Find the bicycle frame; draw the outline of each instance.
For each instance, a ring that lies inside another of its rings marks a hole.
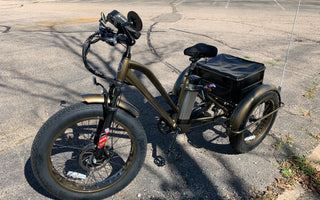
[[[199,91],[188,88],[188,85],[190,80],[188,76],[182,81],[182,86],[181,91],[178,98],[178,105],[175,104],[154,74],[154,73],[145,66],[137,62],[131,60],[130,53],[130,47],[128,47],[121,60],[118,71],[117,70],[116,80],[121,83],[126,82],[136,87],[139,91],[157,111],[168,125],[175,131],[179,125],[181,132],[188,132],[193,122],[207,121],[211,121],[216,118],[220,117],[223,115],[209,117],[205,117],[192,120],[188,120],[181,123],[178,119],[183,109],[182,109],[185,98],[188,98],[185,93],[188,91],[194,91],[199,92]],[[149,91],[141,82],[133,72],[134,71],[138,71],[145,75],[151,82],[155,88],[159,91],[161,95],[166,101],[171,108],[173,112],[172,118],[169,113],[161,106],[155,98]],[[227,109],[222,105],[214,100],[215,99],[210,98],[211,101],[215,103],[218,107],[222,108],[226,113]],[[192,62],[191,67],[193,63]]]
[[[117,81],[123,82],[127,82],[132,85],[136,87],[140,92],[150,103],[164,119],[173,129],[177,129],[177,119],[176,119],[178,115],[174,118],[171,118],[167,112],[157,101],[152,95],[149,91],[141,82],[133,72],[133,70],[139,71],[146,76],[160,93],[169,105],[174,112],[176,114],[179,114],[180,108],[176,106],[169,96],[165,90],[162,85],[153,73],[153,72],[143,65],[133,61],[128,57],[123,57],[123,58],[120,64],[120,68],[117,73]]]

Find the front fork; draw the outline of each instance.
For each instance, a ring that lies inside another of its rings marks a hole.
[[[97,82],[95,78],[94,79],[94,84],[98,86],[101,86],[103,90],[104,101],[103,106],[103,119],[99,120],[99,122],[96,133],[94,139],[94,144],[96,145],[95,158],[100,159],[101,159],[104,151],[105,144],[106,144],[108,139],[108,135],[110,131],[110,127],[114,117],[114,115],[117,110],[117,102],[118,98],[121,94],[121,90],[123,83],[116,81],[110,86],[109,91],[109,93],[104,87],[104,86]],[[110,99],[110,104],[108,103],[108,99]],[[112,149],[112,143],[110,148]]]

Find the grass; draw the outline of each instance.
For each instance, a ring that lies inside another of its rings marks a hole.
[[[290,156],[288,160],[282,163],[279,168],[281,173],[285,179],[286,180],[286,184],[291,184],[295,182],[301,184],[304,188],[308,188],[309,190],[316,191],[320,194],[320,172],[315,169],[314,164],[314,163],[308,161],[304,156],[300,156],[296,154],[295,154],[291,156]]]
[[[310,101],[312,99],[315,98],[316,93],[320,84],[320,82],[319,78],[313,78],[312,82],[312,86],[311,88],[307,88],[304,93],[303,96],[309,100],[309,101],[308,101],[310,105],[310,109],[308,110],[300,109],[300,113],[305,117],[309,117],[311,121],[311,118],[312,112],[318,108],[312,108],[312,101]]]
[[[301,114],[305,117],[311,117],[311,111],[309,110],[307,111],[301,108],[299,109],[301,110],[299,110]]]
[[[280,58],[275,58],[274,60],[277,62],[281,62],[283,60]]]
[[[277,64],[273,62],[266,62],[266,66],[267,65],[275,66]]]
[[[313,167],[313,163],[309,162],[304,156],[300,156],[296,154],[294,154],[290,156],[289,155],[288,159],[280,163],[278,167],[282,176],[281,178],[277,178],[273,186],[268,186],[266,191],[261,192],[256,195],[253,195],[251,199],[256,200],[264,200],[277,199],[282,190],[292,190],[294,184],[300,184],[304,189],[320,193],[320,173]]]
[[[284,161],[280,163],[278,167],[283,177],[282,179],[277,181],[276,185],[282,189],[289,189],[295,183],[300,183],[303,187],[313,191],[320,193],[320,172],[316,170],[313,163],[308,161],[305,156],[300,156],[293,152],[292,155],[288,155],[288,158]],[[289,136],[285,136],[280,138],[278,142],[274,144],[274,147],[280,149],[284,147],[284,145],[292,147],[295,139]],[[316,138],[320,137],[320,134],[316,135],[314,134]]]
[[[289,167],[287,162],[285,162],[280,166],[279,167],[279,168],[281,172],[281,173],[284,177],[288,179],[292,178],[295,174],[293,171],[292,167],[291,166],[290,164]]]
[[[314,138],[318,140],[320,139],[320,133],[316,133],[308,128],[305,128],[305,131]]]
[[[315,97],[315,93],[317,92],[318,87],[320,83],[319,79],[318,78],[314,78],[313,81],[313,86],[310,88],[306,89],[306,92],[303,96],[307,98],[307,99],[311,99]]]
[[[275,66],[277,63],[282,61],[282,59],[280,58],[274,58],[273,61],[266,62],[265,64],[268,65]]]
[[[296,140],[288,135],[277,139],[279,141],[272,146],[281,150],[289,148],[292,149],[288,152],[284,151],[281,153],[285,153],[286,159],[279,162],[277,166],[281,173],[282,177],[276,179],[273,185],[267,187],[267,191],[260,191],[251,196],[251,200],[265,200],[276,199],[283,191],[288,190],[292,190],[295,184],[299,184],[303,188],[308,191],[318,192],[320,195],[320,171],[317,171],[314,165],[315,163],[307,160],[305,156],[299,156],[294,150],[294,141]]]
[[[289,147],[293,147],[293,142],[295,139],[289,136],[285,136],[281,138],[280,137],[279,142],[275,143],[274,146],[275,147],[279,149],[281,149],[284,144],[288,145]]]
[[[293,161],[294,160],[295,165],[299,167],[298,169],[299,169],[307,175],[309,176],[313,176],[315,174],[315,170],[313,168],[306,159],[307,158],[303,157],[295,155],[295,156],[292,157]],[[317,180],[317,177],[314,178]]]
[[[316,192],[320,194],[320,172],[315,167],[315,163],[308,161],[305,156],[301,156],[296,153],[296,147],[294,144],[294,139],[288,135],[286,136],[277,138],[277,142],[273,144],[274,150],[277,150],[285,156],[284,160],[280,161],[277,166],[282,176],[281,178],[277,178],[273,185],[269,186],[270,190],[260,192],[258,195],[253,196],[253,200],[270,199],[276,199],[277,196],[285,190],[292,190],[294,185],[298,184],[307,191],[311,191]],[[302,116],[306,117],[312,121],[313,116],[317,113],[318,107],[313,108],[311,99],[315,98],[317,92],[320,85],[320,78],[313,78],[311,87],[305,90],[304,96],[310,105],[310,110],[302,109],[299,110]],[[305,127],[305,131],[315,139],[320,140],[320,133],[316,128],[313,130]],[[281,59],[274,59],[274,61],[266,63],[266,64],[274,66],[276,63],[281,61]]]
[[[311,176],[315,174],[314,170],[309,163],[305,157],[294,154],[290,156],[289,157],[288,161],[283,162],[281,166],[279,167],[283,175],[283,176],[288,178],[293,176],[294,175],[293,171],[299,169],[309,176]],[[293,147],[293,143],[295,139],[289,136],[285,136],[280,139],[280,140],[276,145],[280,150],[284,144],[288,145],[289,147]],[[319,176],[319,180],[320,182],[320,178]]]
[[[320,193],[320,171],[317,171],[314,165],[315,163],[307,160],[305,156],[301,156],[296,153],[292,153],[291,155],[287,155],[288,157],[287,159],[279,163],[278,167],[283,177],[276,182],[277,187],[284,190],[292,188],[292,185],[296,183],[300,184],[304,188],[311,191],[315,191]],[[280,140],[275,146],[280,149],[285,145],[290,146],[288,147],[293,147],[293,143],[295,139],[289,136],[283,136]],[[319,136],[320,138],[320,133]]]

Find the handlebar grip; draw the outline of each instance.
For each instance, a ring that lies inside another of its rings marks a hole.
[[[116,37],[115,38],[116,34],[108,32],[100,32],[100,38],[103,42],[104,41],[113,46],[117,44],[118,43]]]

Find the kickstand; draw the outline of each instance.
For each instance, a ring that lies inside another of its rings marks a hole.
[[[177,129],[173,137],[173,139],[170,145],[168,150],[167,151],[168,157],[173,158],[174,160],[178,160],[182,157],[181,153],[182,155],[181,151],[177,150],[175,147],[176,142],[178,134],[180,133],[180,129]]]

